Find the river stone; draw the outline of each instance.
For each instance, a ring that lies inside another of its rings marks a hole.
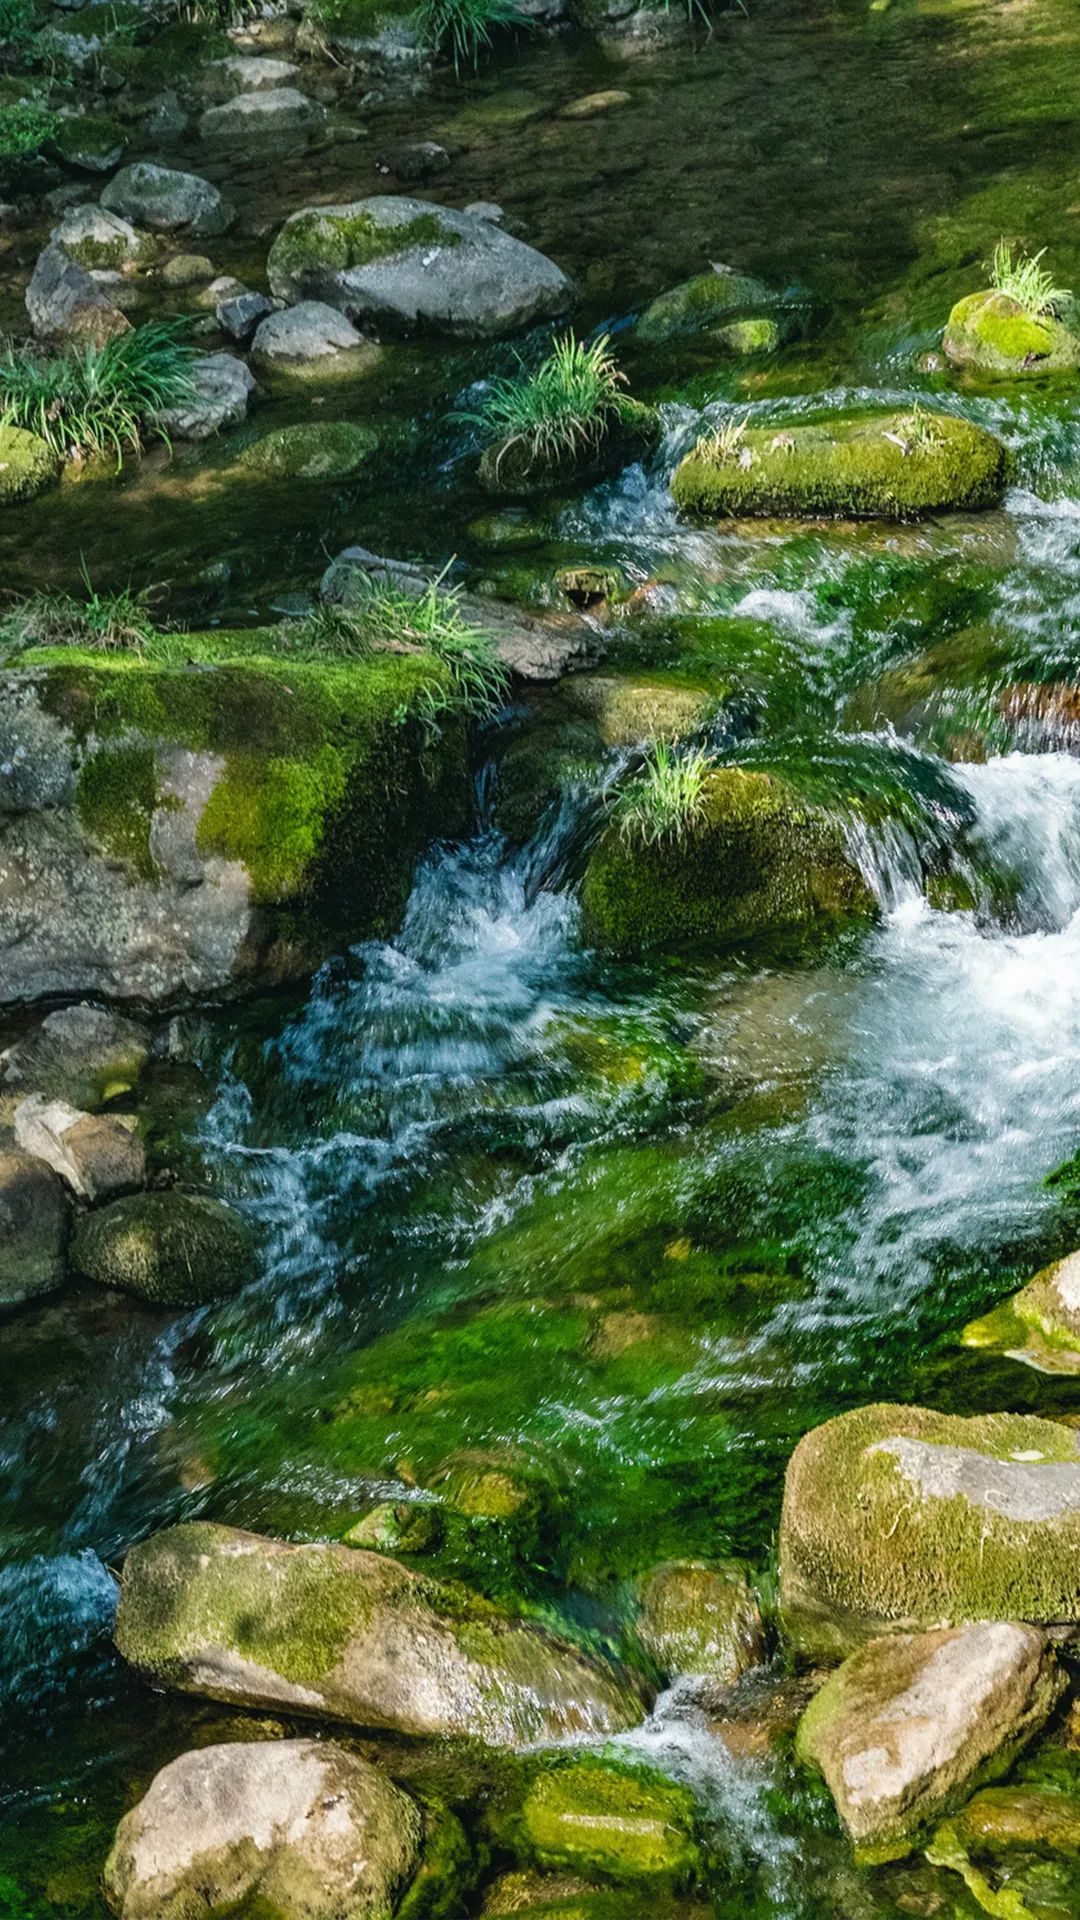
[[[618,398],[591,440],[571,450],[534,449],[515,433],[502,436],[483,450],[478,465],[478,479],[489,492],[509,498],[527,498],[546,491],[589,485],[651,454],[661,438],[662,426],[657,411],[626,396]]]
[[[321,421],[277,428],[251,444],[240,454],[239,465],[253,473],[270,478],[323,480],[347,477],[359,471],[378,447],[378,435],[373,429],[348,421]]]
[[[89,271],[95,269],[118,269],[129,263],[145,263],[152,250],[152,242],[127,221],[95,205],[68,208],[51,236],[79,266]]]
[[[731,1683],[765,1658],[764,1628],[758,1603],[740,1563],[730,1561],[713,1566],[680,1560],[656,1568],[639,1586],[635,1635],[666,1681],[681,1675],[706,1676]]]
[[[635,332],[639,341],[647,344],[660,343],[675,337],[704,333],[736,354],[768,351],[781,344],[791,331],[791,317],[783,311],[779,297],[763,282],[726,265],[715,265],[709,272],[700,274],[655,298],[641,315]]]
[[[200,176],[143,161],[122,168],[107,185],[100,196],[100,205],[135,224],[156,231],[172,232],[182,229],[192,235],[211,236],[223,233],[230,223],[232,214],[217,188]]]
[[[378,156],[376,166],[379,173],[388,174],[405,186],[421,185],[446,173],[450,166],[450,157],[445,147],[433,140],[406,142]]]
[[[575,674],[560,693],[568,708],[593,723],[605,747],[623,747],[687,738],[700,730],[718,705],[717,690],[664,678],[663,674]]]
[[[237,1291],[255,1277],[257,1266],[255,1235],[245,1218],[220,1200],[173,1190],[128,1195],[79,1219],[70,1248],[73,1268],[86,1278],[104,1286],[130,1292],[158,1306],[196,1306]]]
[[[289,309],[273,313],[259,323],[252,345],[252,359],[261,369],[285,371],[297,377],[323,379],[330,375],[361,372],[377,361],[381,350],[362,336],[341,312],[321,301],[304,301]]]
[[[542,1629],[507,1616],[460,1587],[445,1587],[384,1556],[335,1544],[292,1545],[209,1523],[191,1523],[164,1531],[132,1549],[124,1568],[115,1639],[123,1656],[155,1683],[255,1707],[273,1707],[406,1734],[468,1736],[498,1747],[620,1731],[640,1721],[643,1706],[630,1681]]]
[[[209,1920],[234,1914],[250,1901],[277,1920],[390,1920],[421,1855],[422,1821],[415,1804],[375,1767],[331,1742],[299,1739],[208,1746],[182,1755],[158,1773],[144,1797],[122,1820],[103,1872],[107,1900],[119,1920],[191,1920],[195,1912]]]
[[[252,336],[261,320],[273,310],[270,302],[266,296],[254,291],[245,291],[220,302],[215,309],[215,316],[220,327],[238,344],[242,344]]]
[[[208,101],[219,103],[230,100],[239,94],[273,91],[290,85],[299,75],[299,67],[289,60],[267,56],[235,54],[210,62],[201,69],[197,82],[199,90]]]
[[[1043,1912],[1067,1920],[1076,1912],[1076,1864],[1080,1859],[1080,1796],[1076,1790],[1076,1772],[1073,1768],[1056,1779],[1048,1767],[1045,1780],[1022,1778],[1013,1784],[984,1788],[935,1830],[925,1852],[930,1863],[957,1870],[988,1913],[1006,1915],[1008,1920],[1036,1920]],[[1036,1893],[1034,1906],[1026,1906],[1018,1881],[1026,1864],[1042,1863],[1053,1860],[1059,1872],[1055,1876],[1065,1898],[1044,1908]],[[1029,1764],[1036,1775],[1040,1767],[1039,1755]],[[1073,1870],[1060,1875],[1067,1861]],[[1052,1757],[1064,1761],[1063,1753]]]
[[[58,478],[61,463],[47,443],[28,430],[12,426],[0,426],[0,508],[16,505],[39,494]]]
[[[962,1337],[964,1345],[1000,1351],[1046,1374],[1080,1375],[1080,1252],[1073,1252],[1062,1260],[1051,1264],[1001,1306],[965,1327]]]
[[[967,1797],[976,1785],[1005,1774],[1023,1747],[1043,1725],[1068,1684],[1038,1628],[1000,1620],[923,1634],[900,1634],[872,1640],[853,1653],[824,1684],[804,1714],[796,1736],[796,1756],[823,1772],[844,1825],[862,1857],[881,1861],[906,1854],[921,1831]]]
[[[49,1099],[62,1099],[79,1108],[94,1108],[134,1087],[151,1053],[151,1035],[145,1026],[124,1016],[86,1003],[54,1011],[0,1056],[0,1082],[5,1088],[39,1092]]]
[[[562,1868],[659,1892],[684,1886],[702,1864],[695,1837],[696,1801],[687,1787],[646,1767],[591,1754],[543,1762],[535,1771],[515,1823],[514,1844],[520,1855],[543,1867]]]
[[[1071,370],[1080,365],[1080,314],[1070,305],[1066,318],[1029,314],[1011,295],[987,289],[963,298],[951,311],[942,342],[945,352],[956,365],[1003,376]]]
[[[161,271],[161,281],[169,287],[182,288],[211,282],[215,276],[215,267],[206,255],[182,253],[174,256],[166,262]]]
[[[65,1278],[69,1207],[62,1183],[46,1164],[21,1151],[0,1151],[0,1308],[14,1305],[57,1288]]]
[[[292,303],[313,296],[340,308],[354,320],[367,320],[392,333],[430,332],[468,339],[497,336],[564,313],[572,301],[571,286],[563,272],[536,250],[483,219],[406,196],[377,196],[352,203],[302,209],[287,220],[271,247],[267,268],[272,292]]]
[[[117,120],[105,114],[72,114],[63,117],[51,143],[62,162],[74,169],[94,174],[104,174],[112,171],[120,162],[129,140],[129,133]]]
[[[117,1118],[84,1113],[61,1100],[49,1100],[37,1093],[18,1104],[12,1119],[17,1146],[47,1163],[64,1180],[77,1197],[92,1203],[106,1201],[141,1188],[145,1179],[145,1148],[130,1127]]]
[[[809,1657],[835,1659],[879,1632],[958,1625],[971,1620],[1025,1620],[1035,1623],[1080,1622],[1080,1434],[1055,1423],[1027,1415],[994,1414],[965,1419],[911,1406],[877,1404],[839,1416],[803,1436],[788,1464],[780,1534],[780,1595],[783,1626],[796,1648]]]
[[[248,400],[256,385],[254,376],[244,362],[227,351],[199,357],[192,369],[194,391],[187,399],[174,406],[160,411],[155,417],[155,423],[168,437],[200,442],[219,431],[239,424],[246,416]]]
[[[280,87],[272,90],[239,93],[226,102],[206,109],[199,121],[199,136],[207,142],[286,141],[291,144],[298,137],[306,137],[315,132],[327,119],[327,109],[294,87]]]
[[[102,285],[57,242],[52,241],[39,256],[25,294],[25,303],[33,332],[38,339],[99,346],[129,330],[129,323]]]

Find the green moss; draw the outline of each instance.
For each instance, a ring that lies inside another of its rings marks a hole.
[[[1080,1374],[1080,1314],[1074,1300],[1077,1255],[1049,1265],[1008,1301],[965,1327],[962,1336],[963,1345],[1005,1352],[1044,1373]]]
[[[83,156],[88,156],[91,161],[104,160],[116,153],[122,153],[127,143],[127,132],[121,123],[108,115],[82,115],[63,118],[50,143],[60,157],[77,165],[82,164]]]
[[[147,22],[143,9],[125,0],[93,0],[95,1],[63,16],[62,33],[89,41],[111,42],[115,39],[131,38],[140,30],[145,30]]]
[[[458,1920],[464,1902],[477,1880],[480,1861],[459,1819],[440,1799],[421,1791],[418,1796],[424,1819],[424,1846],[422,1862],[406,1892],[395,1910],[395,1920]]]
[[[59,472],[59,462],[46,443],[32,433],[21,428],[0,425],[0,509],[32,497],[54,482]]]
[[[966,296],[953,308],[946,327],[943,344],[948,356],[960,365],[1003,375],[1066,370],[1080,366],[1080,336],[1054,315],[1032,316],[1011,296],[992,290]]]
[[[435,211],[402,223],[381,222],[365,211],[311,209],[300,212],[285,223],[272,244],[268,260],[268,271],[272,284],[276,274],[302,280],[305,275],[325,275],[365,265],[416,247],[446,247],[460,244],[460,236],[446,226]]]
[[[652,1769],[632,1765],[608,1755],[553,1759],[538,1766],[506,1838],[521,1858],[549,1868],[568,1867],[591,1877],[671,1891],[689,1885],[700,1869],[702,1857],[695,1835],[696,1804],[690,1791]]]
[[[193,71],[206,62],[226,57],[235,50],[227,36],[220,28],[196,19],[173,19],[155,33],[149,43],[111,42],[108,48],[108,64],[133,85],[149,91],[188,82]]]
[[[728,444],[706,437],[681,462],[672,481],[672,495],[681,512],[708,518],[745,515],[834,516],[904,518],[944,509],[974,510],[999,503],[1009,474],[1007,450],[985,429],[952,415],[893,412],[885,414],[832,415],[815,420],[795,419],[785,427],[748,428]]]
[[[149,844],[153,815],[158,802],[158,781],[153,748],[135,745],[102,748],[90,755],[80,767],[76,792],[76,808],[83,827],[105,852],[122,862],[141,878],[153,879],[158,871]]]
[[[252,1279],[257,1270],[255,1237],[245,1218],[213,1198],[171,1191],[129,1195],[79,1218],[72,1241],[71,1262],[77,1272],[101,1285],[134,1293],[152,1303],[171,1306],[196,1305],[235,1291]]]
[[[750,275],[712,271],[694,277],[658,297],[645,310],[637,323],[636,338],[645,344],[655,344],[683,335],[706,333],[734,353],[745,354],[772,350],[785,339],[791,323],[779,308],[778,299],[764,283]]]
[[[250,445],[240,454],[240,465],[260,475],[278,479],[330,479],[351,476],[364,465],[378,446],[378,435],[374,430],[348,421],[328,421],[277,428]]]
[[[873,901],[847,854],[839,826],[822,811],[802,801],[772,776],[731,769],[707,775],[703,810],[678,843],[663,839],[650,845],[628,836],[617,822],[607,826],[590,858],[581,893],[584,933],[593,944],[619,951],[735,943],[785,927],[872,913]]]
[[[396,20],[407,18],[416,10],[415,0],[315,0],[308,17],[332,39],[365,40],[375,37],[384,26]]]

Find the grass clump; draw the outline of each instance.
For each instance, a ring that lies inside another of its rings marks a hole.
[[[430,687],[424,701],[431,719],[451,709],[478,717],[487,716],[500,704],[508,678],[489,633],[465,618],[458,589],[447,587],[443,573],[416,593],[373,580],[357,602],[349,606],[324,606],[293,627],[293,636],[300,649],[353,658],[372,652],[430,652],[444,664],[450,674],[450,684]]]
[[[1018,250],[1015,255],[1010,243],[1002,239],[996,245],[990,266],[991,282],[994,290],[1013,299],[1030,318],[1056,314],[1073,299],[1072,290],[1055,287],[1051,273],[1040,265],[1046,253],[1045,247],[1033,256]]]
[[[0,63],[23,52],[32,40],[37,23],[38,5],[36,0],[0,0]]]
[[[107,594],[96,590],[84,570],[85,596],[80,598],[62,591],[50,591],[28,596],[14,602],[0,620],[0,652],[9,656],[33,647],[75,647],[100,651],[143,651],[156,634],[151,614],[152,590],[135,591],[129,586]]]
[[[415,17],[421,42],[434,52],[448,54],[453,62],[455,73],[459,74],[464,66],[478,66],[480,52],[491,45],[495,34],[500,30],[528,25],[528,21],[513,0],[422,0]]]
[[[17,190],[29,177],[43,150],[56,135],[61,125],[60,117],[39,99],[30,96],[0,106],[0,186],[6,190]],[[0,14],[0,44],[3,38],[3,20]]]
[[[625,379],[609,350],[609,338],[604,334],[588,345],[568,334],[555,342],[552,351],[534,372],[494,380],[479,407],[460,416],[500,445],[496,469],[507,455],[523,456],[528,464],[555,465],[576,460],[596,449],[613,417],[618,415]]]
[[[115,456],[118,469],[126,452],[140,452],[149,434],[167,437],[153,424],[159,411],[187,402],[194,390],[192,370],[194,350],[185,337],[185,323],[151,322],[97,347],[87,346],[48,356],[31,347],[9,347],[0,354],[0,425],[18,426],[37,434],[61,459]]]
[[[652,749],[641,772],[616,798],[615,813],[622,839],[654,847],[663,841],[682,842],[693,823],[701,818],[705,803],[705,779],[710,767],[709,756],[701,750],[680,753],[667,743],[660,742]]]

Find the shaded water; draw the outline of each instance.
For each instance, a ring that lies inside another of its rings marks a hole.
[[[584,284],[587,320],[607,319],[715,256],[807,293],[808,336],[766,367],[711,366],[690,348],[653,365],[626,352],[638,392],[666,399],[669,435],[657,464],[557,509],[541,546],[513,560],[514,584],[542,596],[559,561],[602,558],[662,587],[670,657],[738,661],[758,750],[825,760],[858,739],[904,760],[922,801],[914,819],[852,842],[883,908],[877,927],[822,948],[630,967],[601,961],[580,944],[575,891],[592,800],[583,790],[519,852],[486,822],[468,845],[436,848],[421,869],[400,935],[338,957],[303,996],[178,1021],[159,1092],[173,1101],[170,1161],[243,1203],[266,1235],[263,1278],[241,1298],[195,1315],[159,1316],[73,1291],[0,1329],[0,1697],[7,1756],[0,1795],[0,1914],[91,1917],[111,1825],[157,1764],[236,1723],[220,1709],[153,1698],[109,1652],[113,1560],[150,1528],[193,1514],[298,1536],[339,1535],[377,1498],[416,1499],[443,1458],[461,1447],[513,1448],[551,1481],[556,1519],[535,1542],[523,1597],[539,1614],[616,1644],[633,1576],[669,1555],[745,1555],[769,1586],[784,1460],[805,1428],[845,1406],[884,1396],[965,1411],[1004,1406],[1076,1412],[1076,1388],[955,1347],[958,1329],[1076,1235],[1067,1200],[1043,1180],[1080,1145],[1080,776],[1069,726],[1017,720],[1010,688],[1075,680],[1080,638],[1080,445],[1072,390],[1047,384],[981,394],[911,368],[1000,231],[1052,246],[1056,277],[1080,284],[1070,177],[1080,177],[1069,73],[1080,31],[1065,5],[785,6],[778,0],[719,23],[711,41],[627,66],[573,45],[547,46],[409,109],[410,131],[460,147],[450,199],[493,197]],[[400,348],[340,408],[387,427],[385,476],[271,500],[229,476],[229,447],[36,501],[0,543],[8,579],[60,577],[81,549],[102,585],[116,568],[116,526],[136,585],[228,561],[229,578],[187,594],[198,614],[253,619],[312,583],[345,539],[461,561],[498,579],[470,528],[478,511],[449,407],[509,355]],[[677,449],[711,407],[911,392],[918,386],[994,425],[1017,451],[1018,482],[1000,513],[909,528],[690,530],[674,518],[666,484]],[[933,1912],[945,1893],[927,1869],[854,1870],[821,1800],[777,1763],[728,1756],[674,1691],[630,1744],[701,1787],[722,1841],[715,1910],[796,1920]],[[369,190],[367,146],[307,160],[307,175],[231,182],[256,225],[320,192]],[[495,1540],[450,1537],[441,1564],[501,1597],[522,1583]],[[890,704],[867,694],[897,667],[945,645],[929,698]],[[626,83],[632,105],[595,123],[562,121],[557,108],[594,86]],[[969,885],[962,911],[929,905],[921,884],[927,849]],[[938,757],[967,729],[979,750],[949,770]]]

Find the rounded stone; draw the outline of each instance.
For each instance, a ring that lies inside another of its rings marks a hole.
[[[257,1269],[255,1235],[246,1220],[233,1209],[210,1197],[168,1191],[125,1197],[80,1219],[72,1242],[72,1262],[77,1273],[102,1285],[134,1293],[154,1304],[173,1306],[196,1305],[233,1293],[253,1278]]]
[[[24,429],[12,426],[0,426],[0,506],[14,505],[35,496],[55,481],[61,464],[48,445],[36,435]]]
[[[347,477],[355,473],[367,462],[378,446],[378,436],[372,429],[349,422],[328,421],[277,428],[253,443],[240,455],[240,465],[252,472],[269,478],[322,480]]]

